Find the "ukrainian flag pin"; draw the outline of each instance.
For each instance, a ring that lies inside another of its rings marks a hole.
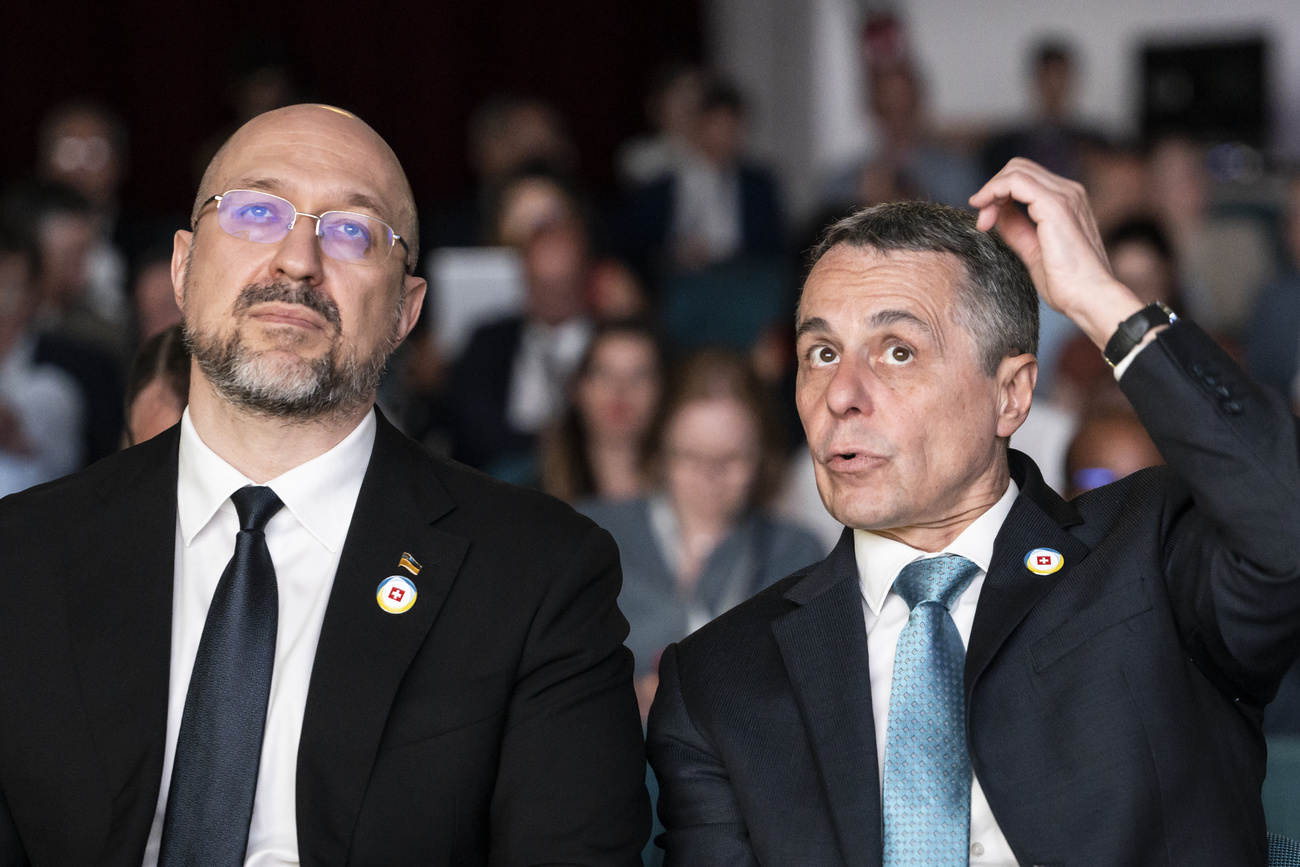
[[[415,585],[405,577],[399,576],[389,576],[379,586],[377,592],[377,602],[384,611],[393,614],[400,614],[406,612],[415,604],[417,593]]]
[[[1056,549],[1046,548],[1035,548],[1027,554],[1025,560],[1025,565],[1028,570],[1039,575],[1048,575],[1054,573],[1063,567],[1064,557]]]
[[[409,552],[403,552],[402,556],[399,562],[399,567],[404,568],[413,575],[418,575],[422,567]]]

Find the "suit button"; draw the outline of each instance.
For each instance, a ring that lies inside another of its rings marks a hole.
[[[1203,374],[1203,368],[1198,364],[1194,364],[1190,367],[1190,371],[1194,376],[1200,378]]]
[[[979,842],[974,842],[970,848],[971,857],[981,857],[984,853],[984,846]]]
[[[1238,401],[1232,400],[1224,401],[1222,405],[1225,412],[1235,415],[1240,413],[1242,410],[1242,406]]]
[[[1224,385],[1221,384],[1215,387],[1215,392],[1222,397],[1226,398],[1230,396],[1230,390]]]

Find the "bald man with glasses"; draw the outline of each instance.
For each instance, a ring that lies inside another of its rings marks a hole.
[[[636,864],[650,826],[642,747],[625,621],[616,604],[620,581],[616,549],[608,535],[555,500],[498,483],[425,452],[394,429],[373,405],[383,363],[417,322],[426,285],[412,274],[418,246],[411,192],[394,154],[374,131],[348,112],[305,104],[250,120],[222,147],[202,179],[189,231],[177,232],[171,273],[194,363],[189,407],[179,426],[82,473],[0,502],[0,865],[181,865]]]

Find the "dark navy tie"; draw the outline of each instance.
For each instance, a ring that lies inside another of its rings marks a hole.
[[[270,488],[248,486],[230,495],[241,521],[233,555],[219,581],[207,615],[190,680],[177,743],[160,848],[159,867],[240,867],[245,859],[275,654],[279,592],[264,533],[267,522],[284,505]]]
[[[965,732],[964,677],[965,650],[949,609],[981,569],[977,564],[957,555],[949,554],[910,563],[899,574],[892,589],[906,601],[912,611],[897,643],[889,705],[883,783],[884,864],[888,867],[955,867],[968,864],[971,782],[972,774]]]

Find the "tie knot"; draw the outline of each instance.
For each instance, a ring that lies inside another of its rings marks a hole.
[[[232,493],[231,498],[239,516],[241,531],[261,532],[273,515],[282,508],[283,504],[273,490],[264,486],[245,486]]]
[[[952,603],[966,588],[981,569],[976,563],[958,555],[946,554],[911,562],[901,570],[893,586],[894,591],[906,601],[910,610],[925,602],[937,602],[950,609]]]

